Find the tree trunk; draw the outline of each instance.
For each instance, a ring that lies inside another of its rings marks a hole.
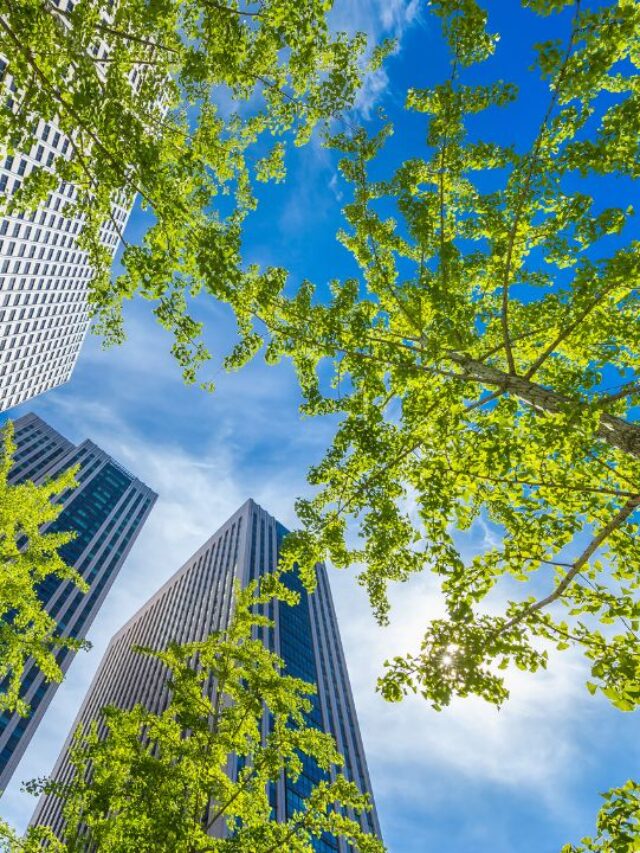
[[[588,404],[584,401],[572,399],[517,375],[510,374],[482,362],[476,360],[466,354],[450,351],[447,357],[461,368],[465,376],[492,387],[498,387],[526,402],[539,410],[554,413],[566,412],[568,408],[588,409]],[[618,417],[602,413],[597,434],[602,441],[636,458],[640,458],[640,425],[630,423]]]

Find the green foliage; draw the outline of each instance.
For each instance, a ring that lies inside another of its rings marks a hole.
[[[332,282],[331,299],[320,301],[308,281],[293,298],[274,300],[266,313],[268,357],[290,356],[296,367],[308,415],[337,414],[341,421],[325,458],[309,472],[316,496],[297,503],[303,528],[286,541],[285,566],[299,561],[306,583],[313,584],[312,563],[328,558],[337,566],[362,565],[359,579],[381,624],[389,618],[388,586],[426,569],[439,579],[446,615],[427,624],[419,652],[390,658],[377,687],[391,702],[417,691],[439,711],[456,697],[477,695],[499,706],[509,697],[504,672],[512,666],[531,672],[548,666],[549,650],[580,649],[590,669],[589,692],[600,692],[623,712],[640,706],[640,426],[637,421],[640,398],[640,245],[631,232],[632,205],[610,206],[605,178],[632,199],[640,172],[640,6],[633,0],[582,6],[575,2],[524,2],[535,13],[547,15],[571,6],[566,39],[536,45],[536,72],[548,86],[548,105],[532,138],[506,146],[478,136],[473,116],[488,109],[493,122],[507,121],[517,89],[501,80],[478,84],[473,63],[490,61],[497,37],[485,33],[486,14],[471,0],[431,3],[452,53],[449,78],[426,90],[410,89],[405,108],[426,115],[426,154],[403,162],[387,180],[369,178],[392,127],[336,134],[330,144],[343,154],[339,169],[352,188],[339,238],[360,266],[360,281]],[[600,825],[603,850],[639,850],[637,820],[614,823],[638,794],[632,782],[628,790],[610,794]],[[464,558],[465,535],[475,525],[488,531],[471,559]],[[333,378],[327,382],[327,360],[333,363]]]
[[[339,238],[360,266],[360,281],[332,282],[331,299],[319,301],[309,281],[290,299],[274,298],[260,315],[267,323],[267,357],[289,356],[296,366],[308,415],[339,414],[341,420],[326,458],[309,472],[317,496],[297,504],[303,528],[287,540],[285,566],[297,561],[310,585],[314,561],[329,558],[338,568],[356,563],[379,621],[388,619],[387,587],[427,568],[439,578],[447,615],[428,624],[419,653],[392,657],[378,685],[384,697],[394,701],[415,690],[439,710],[457,696],[478,695],[499,706],[509,695],[503,676],[511,665],[532,673],[548,664],[549,649],[581,648],[590,668],[589,691],[601,691],[619,710],[632,710],[640,704],[640,553],[637,548],[640,495],[640,427],[636,422],[640,393],[640,251],[630,232],[631,205],[612,208],[593,177],[619,178],[630,199],[640,171],[640,6],[624,0],[582,10],[576,3],[565,42],[537,45],[537,70],[549,86],[548,107],[529,145],[504,146],[470,133],[474,115],[488,109],[496,123],[519,93],[502,80],[477,85],[472,64],[489,60],[497,39],[484,34],[486,17],[474,2],[433,3],[451,50],[451,72],[442,84],[408,93],[406,108],[427,116],[426,155],[403,162],[387,180],[370,180],[369,173],[393,128],[336,134],[330,144],[342,153],[341,173],[353,186]],[[464,532],[481,522],[491,533],[471,560],[463,558]],[[559,10],[563,4],[527,4],[543,15]],[[333,380],[327,384],[327,359],[333,362]]]
[[[275,576],[263,579],[259,595],[254,584],[244,590],[235,587],[236,611],[229,628],[200,642],[169,646],[166,650],[137,650],[162,662],[167,669],[170,700],[167,709],[158,715],[139,705],[128,711],[109,706],[88,729],[77,731],[72,749],[73,778],[67,782],[43,780],[32,783],[31,790],[64,799],[65,840],[53,839],[47,827],[31,827],[24,839],[17,838],[5,824],[2,830],[7,850],[29,852],[39,850],[79,851],[93,845],[102,852],[147,851],[174,853],[204,851],[264,853],[313,851],[312,841],[328,831],[363,853],[384,853],[382,842],[362,831],[356,815],[371,808],[366,797],[337,771],[342,761],[332,737],[308,725],[304,715],[311,710],[312,685],[281,673],[283,662],[255,636],[272,622],[254,611],[277,596],[284,607],[296,598]],[[277,782],[283,773],[295,780],[301,773],[303,755],[315,761],[327,777],[312,788],[302,807],[281,824],[274,821],[268,797],[269,782]],[[266,712],[269,723],[268,735],[261,736]],[[237,773],[228,773],[237,758],[241,759]],[[206,688],[215,679],[212,697]],[[227,838],[219,838],[224,825]]]
[[[610,208],[592,177],[624,175],[630,194],[640,171],[640,6],[624,1],[583,10],[575,3],[565,43],[537,45],[538,67],[549,87],[549,104],[529,147],[500,145],[469,133],[470,118],[487,109],[497,123],[518,93],[505,81],[475,84],[472,63],[489,60],[496,38],[483,35],[487,17],[474,1],[432,3],[451,48],[451,75],[444,83],[408,93],[407,108],[427,116],[427,153],[402,163],[388,180],[371,181],[367,174],[393,128],[386,124],[374,136],[361,131],[335,135],[330,143],[343,154],[339,169],[353,187],[339,238],[361,267],[361,281],[332,282],[332,299],[320,302],[308,281],[291,300],[273,298],[268,316],[268,357],[289,356],[295,362],[309,415],[336,413],[342,417],[328,455],[309,474],[317,496],[297,504],[304,528],[288,539],[286,565],[298,560],[309,584],[314,561],[330,558],[336,566],[363,565],[360,577],[380,622],[388,618],[387,586],[426,568],[439,577],[447,615],[429,624],[419,653],[391,659],[378,687],[389,700],[416,690],[439,709],[456,696],[479,695],[499,705],[508,697],[503,673],[511,664],[532,672],[547,665],[549,649],[581,648],[591,667],[589,691],[600,691],[622,711],[640,705],[640,557],[636,544],[640,502],[640,428],[636,421],[640,394],[639,255],[637,242],[627,238],[632,207]],[[472,560],[463,559],[464,532],[481,521],[491,532]],[[333,360],[333,383],[326,384],[327,358]],[[543,15],[555,10],[548,4],[529,4]],[[507,598],[502,614],[494,604]]]
[[[39,486],[29,481],[13,486],[8,480],[14,454],[13,425],[9,420],[1,431],[0,470],[0,681],[4,682],[0,696],[0,711],[16,712],[23,716],[29,714],[29,705],[20,695],[21,678],[26,661],[31,657],[48,681],[61,681],[63,676],[54,656],[62,648],[76,649],[84,646],[80,641],[58,635],[56,622],[44,609],[37,595],[37,586],[49,576],[72,581],[80,589],[86,591],[87,586],[75,569],[66,565],[57,550],[73,538],[74,534],[65,532],[43,533],[41,528],[57,518],[63,506],[53,500],[65,491],[76,487],[74,476],[77,469],[71,469]]]
[[[297,505],[303,529],[286,540],[285,566],[298,562],[306,582],[312,586],[314,562],[329,557],[338,568],[357,563],[378,620],[388,619],[388,587],[426,569],[438,578],[446,606],[444,617],[427,624],[419,653],[391,658],[378,688],[393,701],[414,690],[440,709],[456,696],[479,695],[499,706],[508,696],[503,672],[513,665],[532,672],[547,665],[549,649],[581,649],[591,671],[587,689],[602,694],[623,711],[640,705],[640,554],[637,545],[640,505],[640,289],[640,251],[632,235],[633,199],[640,173],[640,5],[634,0],[581,4],[572,0],[522,0],[531,15],[565,14],[567,38],[536,44],[534,73],[548,89],[548,106],[531,138],[524,140],[508,109],[519,93],[508,81],[487,82],[498,37],[487,30],[487,14],[475,0],[437,0],[429,5],[451,50],[450,72],[440,84],[407,92],[406,109],[426,117],[426,150],[381,178],[377,157],[394,128],[336,133],[328,143],[341,154],[340,171],[352,188],[339,238],[359,266],[359,278],[331,282],[331,297],[320,299],[308,280],[291,297],[285,296],[286,272],[240,267],[241,214],[253,205],[241,142],[215,171],[233,182],[238,213],[225,221],[206,217],[182,230],[183,215],[175,210],[176,230],[151,229],[142,247],[126,249],[127,273],[112,304],[135,291],[159,300],[158,317],[168,327],[179,326],[176,354],[191,380],[201,351],[192,350],[200,328],[186,316],[186,292],[202,289],[234,307],[241,339],[226,365],[237,369],[264,346],[268,362],[290,357],[296,367],[307,416],[336,415],[341,419],[326,457],[309,472],[316,496]],[[513,146],[478,137],[476,117],[482,110],[514,131]],[[462,534],[481,522],[490,532],[472,560],[464,559]],[[352,49],[340,38],[333,47],[350,93],[357,73],[343,70]],[[233,139],[257,139],[252,118],[224,126]],[[268,107],[294,123],[289,101],[267,86]],[[266,155],[259,168],[268,179],[281,177],[279,155]],[[612,180],[629,201],[612,208],[606,190]],[[210,138],[217,138],[218,115],[212,107]],[[305,90],[304,103],[327,105]],[[162,33],[175,50],[176,29]],[[185,278],[173,277],[179,255]]]
[[[284,175],[284,141],[306,144],[314,128],[351,104],[359,82],[364,36],[330,35],[326,20],[331,0],[267,0],[246,4],[233,0],[118,0],[79,0],[69,12],[48,0],[5,0],[0,27],[0,54],[10,59],[4,87],[0,85],[0,140],[7,155],[29,152],[35,147],[39,122],[54,122],[67,139],[65,153],[57,156],[51,169],[45,165],[27,173],[19,190],[0,205],[11,212],[36,207],[61,181],[76,188],[63,213],[84,218],[78,242],[96,270],[88,291],[95,327],[109,345],[123,340],[122,301],[138,295],[153,302],[157,320],[174,335],[173,353],[189,383],[195,381],[198,368],[211,357],[200,339],[202,327],[189,313],[189,299],[202,291],[228,301],[242,314],[244,290],[265,286],[271,272],[244,271],[240,256],[241,223],[256,203],[251,180],[281,180]],[[111,280],[111,251],[102,240],[101,229],[109,221],[123,237],[111,207],[115,201],[127,206],[136,195],[155,220],[139,246],[125,244],[123,275]]]
[[[640,847],[640,786],[629,779],[623,786],[611,790],[602,795],[605,801],[598,815],[597,822],[597,834],[595,838],[585,837],[578,846],[566,845],[561,853],[623,853],[635,853]]]

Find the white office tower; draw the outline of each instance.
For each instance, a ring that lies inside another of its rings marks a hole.
[[[64,204],[74,199],[74,186],[61,184],[44,205],[35,212],[25,215],[0,216],[0,412],[24,402],[69,380],[89,325],[87,286],[93,272],[85,252],[79,249],[75,241],[82,224],[80,219],[62,215]],[[0,139],[0,198],[12,196],[32,169],[38,166],[52,167],[56,157],[68,156],[70,142],[53,124],[41,121],[38,126],[37,141],[29,152],[5,156]],[[129,207],[113,204],[113,221],[108,221],[102,228],[102,241],[114,256],[129,214]],[[0,90],[12,91],[10,65],[0,56]]]
[[[242,506],[112,638],[71,730],[99,717],[102,706],[110,704],[129,709],[139,702],[158,714],[168,705],[167,672],[159,660],[131,651],[134,644],[163,649],[172,640],[182,643],[201,640],[227,624],[233,607],[232,587],[235,578],[245,585],[276,566],[285,528],[251,499]],[[320,563],[316,568],[318,585],[314,594],[307,594],[296,573],[283,576],[285,583],[300,594],[300,602],[293,607],[276,603],[267,609],[276,626],[264,632],[263,641],[283,659],[288,674],[318,685],[306,722],[333,735],[345,759],[344,774],[371,796],[371,786],[326,570]],[[296,780],[283,776],[269,793],[275,821],[288,820],[299,810],[311,787],[323,776],[316,763],[305,756],[301,775]],[[60,799],[52,796],[41,797],[31,823],[50,826],[61,837],[65,831]],[[313,843],[317,853],[348,853],[348,844],[327,834]],[[68,758],[69,737],[52,773],[60,781],[68,780],[72,771]],[[379,836],[380,831],[375,809],[361,816],[363,828]]]

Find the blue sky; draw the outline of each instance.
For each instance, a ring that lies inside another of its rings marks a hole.
[[[385,840],[390,851],[413,853],[550,853],[591,830],[599,802],[598,792],[623,782],[636,772],[640,755],[636,716],[618,713],[584,689],[585,667],[571,651],[553,658],[548,672],[533,676],[510,674],[511,699],[500,712],[476,700],[460,701],[438,714],[417,698],[390,707],[373,691],[384,657],[416,647],[426,620],[440,611],[437,587],[428,576],[418,576],[392,592],[392,625],[384,629],[375,625],[353,572],[333,572],[331,579]],[[88,337],[70,384],[11,412],[35,411],[75,442],[89,436],[156,490],[161,497],[91,630],[92,651],[78,656],[1,802],[2,815],[23,828],[32,810],[33,799],[20,792],[20,781],[49,772],[110,636],[249,495],[289,526],[295,525],[293,498],[308,492],[305,470],[319,459],[332,434],[332,422],[299,418],[299,395],[288,363],[270,369],[257,360],[238,374],[227,375],[212,366],[218,390],[212,395],[184,386],[168,352],[169,338],[154,322],[147,305],[131,305],[127,311],[128,341],[122,348],[103,353],[96,338]],[[245,247],[248,260],[288,266],[294,283],[306,275],[318,283],[355,272],[350,258],[335,240],[344,188],[333,157],[314,143],[290,156],[288,183],[267,190],[250,224]],[[337,0],[335,25],[365,29],[374,39],[391,33],[399,37],[399,49],[385,70],[370,80],[359,108],[366,117],[382,105],[397,127],[380,165],[381,170],[420,150],[425,130],[422,117],[401,115],[407,86],[425,86],[445,75],[444,57],[439,34],[420,10],[424,4],[405,0]],[[531,43],[566,31],[566,18],[541,20],[522,10],[516,0],[491,0],[489,25],[503,34],[492,66],[484,73],[523,83],[523,102],[512,110],[509,124],[491,126],[492,137],[526,144],[545,109],[542,85],[525,71],[532,61]],[[233,340],[233,322],[226,308],[201,301],[196,310],[207,323],[209,344],[216,353],[227,352]],[[479,522],[463,542],[468,555],[496,534]],[[145,224],[137,210],[129,223],[128,238],[134,240]]]

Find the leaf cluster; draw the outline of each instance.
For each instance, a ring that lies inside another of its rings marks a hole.
[[[315,687],[283,673],[282,659],[267,649],[257,634],[273,623],[257,612],[277,596],[284,607],[296,598],[277,577],[269,577],[258,592],[256,584],[234,590],[235,610],[229,628],[198,642],[170,645],[162,651],[139,647],[138,653],[152,657],[166,668],[169,697],[165,710],[153,711],[140,704],[129,710],[115,707],[104,708],[99,719],[76,731],[71,751],[71,779],[34,780],[31,791],[63,799],[64,838],[56,839],[48,827],[32,826],[21,840],[4,827],[7,851],[63,850],[148,851],[171,853],[205,851],[244,851],[248,853],[275,853],[279,851],[313,851],[314,841],[328,834],[339,837],[363,853],[383,853],[381,842],[361,829],[357,816],[371,807],[366,797],[338,771],[342,762],[332,737],[307,723],[306,716],[312,706],[308,698]],[[303,761],[316,767],[318,778],[300,807],[277,823],[269,799],[269,787],[286,777],[296,781],[303,769]]]
[[[63,676],[55,656],[62,648],[75,649],[83,646],[82,641],[60,634],[56,621],[45,609],[38,595],[38,587],[47,578],[52,576],[73,582],[81,591],[86,591],[87,585],[75,569],[66,564],[58,552],[60,548],[75,536],[69,532],[47,532],[46,527],[58,517],[63,506],[54,500],[67,490],[75,488],[77,468],[68,470],[38,485],[30,481],[15,484],[11,475],[16,449],[13,439],[13,424],[9,420],[1,432],[0,473],[0,683],[0,711],[15,712],[25,717],[29,712],[29,704],[20,694],[22,674],[28,659],[32,659],[48,681],[61,681]]]
[[[265,285],[256,270],[244,271],[240,256],[241,224],[256,204],[252,180],[281,180],[285,173],[285,143],[305,144],[315,128],[352,104],[360,78],[364,36],[331,35],[327,24],[328,0],[262,0],[258,3],[219,0],[79,0],[68,7],[49,0],[6,0],[0,22],[0,54],[10,59],[0,86],[0,137],[5,155],[14,159],[30,153],[18,190],[10,182],[1,209],[22,216],[56,197],[60,212],[82,225],[77,241],[94,271],[87,293],[95,328],[108,346],[124,339],[123,301],[138,296],[152,301],[158,322],[174,335],[173,353],[189,383],[211,356],[200,338],[203,325],[191,316],[190,299],[202,291],[231,302],[242,317],[244,299],[237,291]],[[122,234],[126,213],[136,197],[153,220],[140,245],[129,245]],[[52,127],[50,138],[58,141],[50,157],[37,159],[44,123]],[[112,281],[111,264],[118,236],[124,243],[123,273]]]
[[[590,691],[600,690],[622,711],[640,703],[640,564],[636,545],[640,500],[640,431],[636,413],[640,395],[639,252],[630,230],[631,206],[611,208],[597,192],[599,176],[624,178],[631,193],[638,173],[640,8],[624,0],[582,10],[580,4],[527,4],[536,14],[553,14],[570,5],[565,43],[536,45],[537,69],[548,86],[548,106],[529,145],[506,146],[478,136],[472,117],[486,111],[498,122],[518,94],[513,84],[502,81],[476,83],[473,64],[490,61],[497,37],[485,34],[486,14],[476,2],[432,3],[451,49],[450,77],[427,90],[409,90],[406,107],[427,117],[426,153],[401,163],[387,181],[368,178],[393,128],[337,134],[330,143],[343,154],[339,169],[354,191],[344,210],[346,225],[338,237],[360,265],[361,280],[333,281],[330,300],[320,300],[308,281],[290,300],[281,299],[269,318],[269,350],[293,359],[305,398],[304,411],[310,415],[338,414],[341,420],[325,458],[309,472],[317,496],[297,503],[303,527],[286,544],[288,566],[297,560],[311,585],[313,562],[329,557],[338,567],[361,564],[360,580],[381,623],[388,618],[387,586],[428,568],[439,579],[447,616],[429,624],[419,653],[391,660],[378,686],[390,700],[416,689],[439,709],[454,697],[475,694],[500,705],[508,695],[503,673],[511,664],[531,672],[547,665],[549,649],[581,648],[591,667]],[[472,559],[465,557],[465,532],[490,531]],[[326,383],[327,361],[333,363],[333,382]]]
[[[603,794],[604,803],[598,815],[596,825],[598,834],[594,837],[585,837],[579,845],[566,845],[561,853],[634,853],[638,848],[638,839],[640,835],[640,786],[631,780],[622,785]]]

